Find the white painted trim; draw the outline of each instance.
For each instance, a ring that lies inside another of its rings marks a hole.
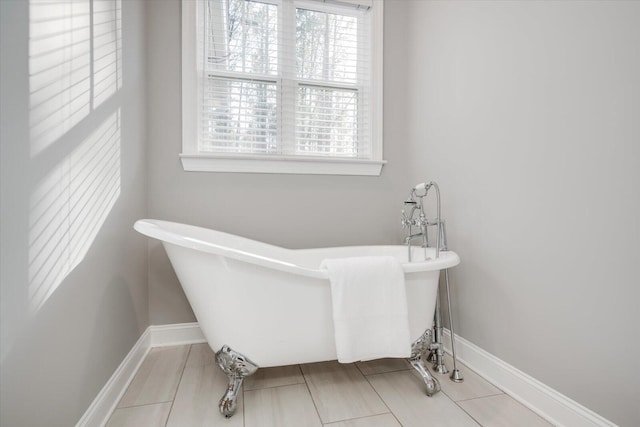
[[[383,159],[383,148],[384,144],[383,137],[383,129],[384,117],[383,112],[384,102],[383,98],[384,88],[384,78],[383,71],[384,67],[383,54],[384,36],[383,32],[384,26],[384,2],[379,0],[372,10],[372,29],[371,33],[372,57],[372,71],[371,114],[371,131],[373,159]]]
[[[120,400],[145,358],[151,347],[151,335],[148,327],[138,340],[99,393],[76,425],[76,427],[87,427],[104,426]]]
[[[197,97],[198,83],[200,78],[197,67],[196,40],[196,2],[192,1],[181,1],[181,56],[181,91],[182,113],[181,117],[182,135],[182,146],[184,151],[195,153],[197,152],[197,136],[198,120]]]
[[[556,426],[599,426],[615,427],[615,424],[594,412],[514,367],[458,335],[455,335],[455,345],[458,360],[507,394]],[[444,338],[445,350],[450,354],[450,330],[444,329]]]
[[[350,159],[319,157],[287,156],[265,156],[247,155],[243,156],[216,154],[188,154],[184,153],[180,155],[184,171],[203,172],[228,172],[289,174],[348,175],[377,176],[381,173],[382,168],[386,161],[382,160],[372,160]]]
[[[202,343],[207,342],[197,322],[192,323],[162,325],[153,325],[149,327],[151,338],[151,347],[163,347],[189,344]]]
[[[140,337],[131,350],[96,397],[85,413],[75,427],[87,427],[104,426],[124,394],[151,348],[158,347],[199,343],[207,342],[196,322],[190,323],[163,325],[153,325],[148,327]]]

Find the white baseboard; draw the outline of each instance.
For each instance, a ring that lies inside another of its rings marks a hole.
[[[149,327],[151,335],[151,347],[160,347],[200,343],[204,343],[206,340],[197,322],[189,323],[163,325],[153,325]]]
[[[89,427],[104,426],[108,420],[151,348],[178,345],[207,342],[204,337],[197,323],[186,323],[170,325],[153,325],[147,328],[97,396],[75,427]]]
[[[147,328],[105,385],[76,425],[76,427],[89,427],[104,426],[113,411],[151,348],[151,338],[150,329]]]
[[[521,371],[463,338],[455,334],[455,346],[458,360],[512,397],[556,426],[615,427],[615,424]],[[450,331],[445,329],[443,333],[444,337],[445,349],[450,354]]]

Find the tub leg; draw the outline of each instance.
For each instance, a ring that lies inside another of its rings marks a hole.
[[[415,341],[412,346],[411,356],[409,360],[414,369],[416,369],[423,379],[426,386],[426,394],[430,397],[442,389],[437,379],[433,377],[429,371],[425,368],[424,364],[425,360],[423,359],[429,351],[432,340],[432,333],[431,329],[427,329],[420,338]]]
[[[229,346],[225,345],[216,353],[216,361],[218,365],[227,376],[229,380],[229,383],[226,391],[219,403],[219,410],[226,418],[230,418],[235,412],[237,405],[237,395],[243,382],[244,378],[253,374],[257,371],[258,366],[241,354],[233,350]]]

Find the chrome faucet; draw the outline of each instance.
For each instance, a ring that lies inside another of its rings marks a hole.
[[[402,210],[402,218],[401,220],[402,228],[408,228],[408,234],[404,241],[408,248],[408,261],[412,260],[411,242],[416,239],[422,238],[422,247],[426,248],[428,244],[428,239],[426,226],[427,222],[424,212],[423,201],[423,196],[416,195],[415,187],[410,192],[409,198],[404,203],[406,207],[411,206],[410,214],[406,213],[405,209]],[[418,227],[420,231],[416,233],[413,233],[413,227]],[[414,218],[417,211],[418,217]],[[419,202],[415,200],[417,196]],[[425,252],[425,259],[426,257],[426,250]]]
[[[425,261],[428,260],[426,249],[429,244],[427,230],[428,226],[437,226],[435,252],[435,259],[439,258],[441,250],[447,252],[446,234],[444,222],[441,217],[440,191],[437,183],[432,181],[419,184],[412,188],[408,199],[404,202],[405,206],[412,206],[409,215],[403,208],[401,223],[403,229],[408,227],[408,234],[404,241],[408,248],[408,261],[412,262],[412,249],[411,242],[416,239],[422,237],[422,246],[425,250]],[[443,328],[441,320],[440,303],[440,296],[438,291],[435,310],[433,332],[433,341],[428,345],[431,352],[429,360],[434,363],[433,369],[440,374],[447,374],[448,370],[444,363],[444,347],[442,342]],[[445,269],[446,296],[448,305],[449,321],[451,336],[451,345],[453,360],[453,371],[450,377],[453,382],[462,382],[463,378],[457,367],[457,361],[454,340],[454,334],[450,297],[448,269]],[[437,214],[435,220],[427,220],[424,211],[423,200],[431,188],[435,188],[436,196],[436,208]],[[419,232],[412,234],[413,226],[420,228]],[[417,211],[418,217],[414,218]]]
[[[441,243],[445,239],[441,239],[444,229],[440,215],[440,194],[438,186],[434,181],[421,183],[412,188],[408,199],[404,202],[405,206],[411,206],[411,210],[408,216],[404,208],[402,211],[402,218],[401,220],[402,228],[408,228],[408,234],[404,241],[408,248],[408,261],[412,262],[412,247],[411,242],[416,239],[422,238],[422,247],[425,248],[425,260],[427,260],[426,251],[429,243],[427,227],[437,225],[438,229],[436,237],[436,253],[435,257],[439,258],[439,253],[442,248]],[[437,216],[435,220],[428,220],[425,215],[423,201],[431,187],[435,187],[437,198]],[[418,227],[420,231],[416,233],[412,233],[412,227]],[[418,217],[414,218],[417,211]]]

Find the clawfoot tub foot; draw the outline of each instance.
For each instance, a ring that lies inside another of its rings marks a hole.
[[[241,354],[233,350],[229,346],[225,345],[216,353],[216,361],[221,370],[228,376],[229,383],[226,391],[219,403],[219,410],[226,418],[230,418],[235,413],[237,406],[237,396],[244,378],[253,374],[257,371],[258,366]]]
[[[426,386],[426,395],[431,396],[441,390],[440,382],[435,378],[432,375],[424,366],[424,358],[429,351],[432,340],[432,333],[431,329],[427,329],[420,338],[417,339],[412,345],[411,356],[409,360],[414,369],[420,374],[424,381]]]

